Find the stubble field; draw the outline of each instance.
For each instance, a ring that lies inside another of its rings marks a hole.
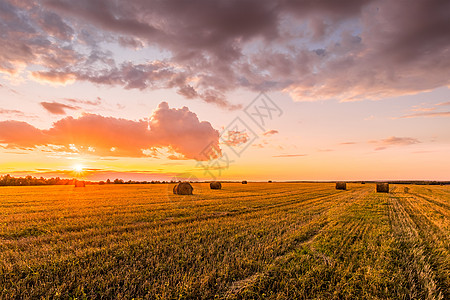
[[[195,196],[172,195],[172,185],[110,185],[76,188],[72,186],[0,187],[0,299],[106,298],[125,299],[350,299],[358,298],[383,299],[450,299],[450,186],[417,186],[391,185],[391,194],[376,194],[374,184],[348,184],[348,191],[337,191],[331,183],[225,183],[222,190],[210,190],[208,184],[193,184]]]

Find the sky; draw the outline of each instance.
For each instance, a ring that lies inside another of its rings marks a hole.
[[[44,0],[38,1],[0,0],[0,175],[73,178],[100,180],[120,178],[127,180],[174,180],[186,178],[204,180],[450,180],[450,2],[445,0],[298,0],[128,0]]]

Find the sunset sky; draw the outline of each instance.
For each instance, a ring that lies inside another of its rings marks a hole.
[[[446,0],[345,0],[341,1],[287,0],[192,0],[132,0],[128,1],[88,0],[47,0],[38,1],[0,0],[0,174],[89,179],[160,180],[192,176],[200,179],[243,180],[354,180],[412,179],[450,180],[450,2]]]

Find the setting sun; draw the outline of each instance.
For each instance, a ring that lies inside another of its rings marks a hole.
[[[84,166],[80,164],[77,164],[73,166],[74,171],[79,173],[83,171],[84,167]]]

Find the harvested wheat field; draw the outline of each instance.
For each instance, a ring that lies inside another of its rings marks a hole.
[[[80,190],[72,186],[0,187],[0,299],[78,298],[209,299],[353,299],[357,298],[386,299],[450,299],[450,259],[449,250],[450,220],[450,186],[410,186],[407,194],[403,186],[393,184],[389,194],[376,193],[374,184],[348,184],[348,192],[335,191],[334,183],[253,183],[244,187],[240,182],[227,184],[226,189],[210,191],[209,184],[193,184],[195,195],[174,195],[170,185],[89,185]]]

